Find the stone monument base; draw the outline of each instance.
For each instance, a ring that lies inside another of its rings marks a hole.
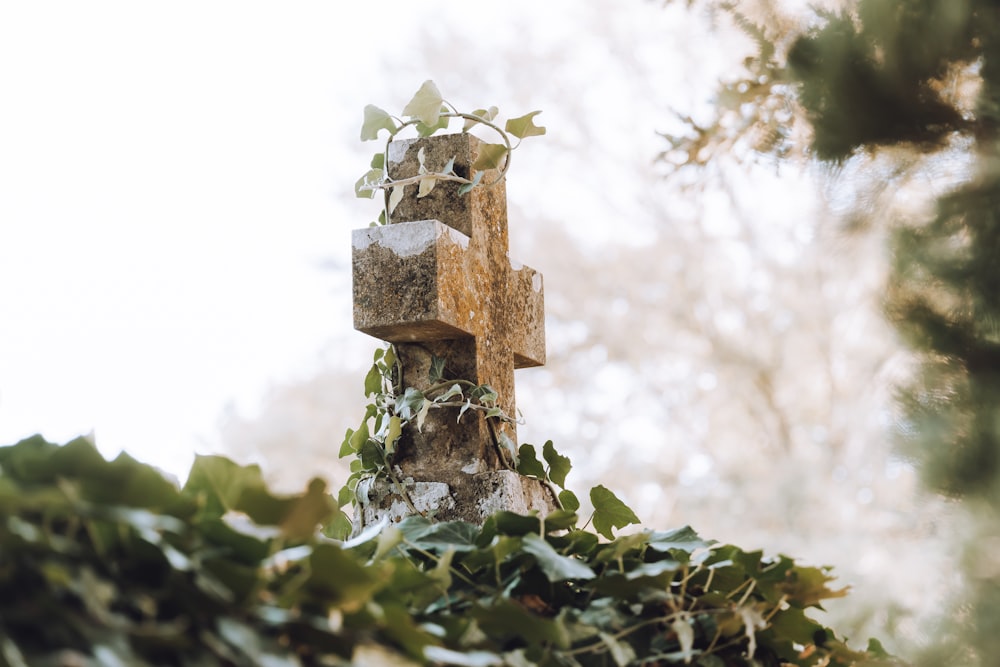
[[[367,526],[386,520],[393,524],[412,514],[414,508],[420,513],[437,521],[464,521],[480,525],[491,515],[502,510],[523,514],[535,509],[544,516],[558,507],[554,491],[545,483],[510,470],[501,470],[470,474],[461,488],[454,488],[443,482],[417,480],[406,478],[400,480],[413,506],[404,498],[391,480],[383,478],[360,482],[357,491],[361,525]]]

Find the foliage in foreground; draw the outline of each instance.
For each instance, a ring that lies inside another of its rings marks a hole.
[[[420,516],[340,542],[316,530],[337,515],[337,505],[317,479],[299,496],[275,497],[266,490],[257,467],[242,467],[222,457],[199,456],[183,489],[124,454],[108,463],[85,438],[60,447],[37,436],[0,450],[0,663],[4,667],[84,665],[266,666],[428,664],[487,665],[811,665],[895,665],[873,641],[866,655],[849,649],[833,632],[807,617],[804,610],[845,592],[830,590],[828,571],[704,541],[688,527],[666,532],[644,532],[602,542],[596,534],[575,528],[575,514],[557,511],[549,520],[500,512],[480,527],[462,523],[432,523]]]

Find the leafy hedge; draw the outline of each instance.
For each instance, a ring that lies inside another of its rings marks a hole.
[[[807,617],[804,610],[845,592],[830,589],[827,569],[798,566],[784,556],[772,559],[731,546],[713,545],[687,527],[667,532],[643,532],[603,541],[597,534],[576,528],[576,516],[564,510],[547,519],[499,512],[482,527],[456,522],[434,524],[419,516],[341,542],[317,529],[343,523],[343,516],[322,482],[314,479],[301,496],[277,497],[267,491],[257,467],[242,467],[222,457],[199,456],[183,489],[124,454],[108,463],[85,438],[58,447],[37,436],[0,450],[0,667],[234,666],[299,667],[310,665],[699,665],[703,666],[896,664],[873,641],[865,654],[850,649],[828,629]]]

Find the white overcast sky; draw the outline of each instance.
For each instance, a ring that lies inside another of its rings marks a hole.
[[[349,254],[349,231],[373,218],[372,204],[353,200],[352,187],[372,149],[357,142],[362,108],[371,101],[396,112],[423,80],[448,73],[387,77],[382,63],[404,62],[427,23],[458,3],[208,2],[32,2],[0,4],[0,445],[38,432],[57,442],[93,431],[107,456],[122,450],[181,475],[195,450],[211,450],[217,420],[227,402],[251,410],[271,382],[309,373],[328,341],[339,338],[370,350],[371,340],[350,333],[349,276],[323,266]],[[584,6],[575,0],[544,3],[516,0],[497,5],[462,4],[454,20],[489,39],[520,39],[511,17],[528,17],[555,46],[586,43],[566,17]],[[662,59],[668,35],[657,36],[668,18],[659,4],[639,1],[616,4],[634,15],[623,29],[641,31],[655,38],[636,41],[639,57]],[[593,108],[614,102],[614,80],[601,99],[599,64],[606,54],[579,49],[579,92]],[[635,115],[618,113],[605,133],[628,129],[648,145],[654,138],[652,121],[639,129]],[[490,76],[489,52],[455,54],[482,59],[484,80]],[[524,74],[537,77],[540,97],[551,83],[542,69]],[[540,120],[559,122],[557,103]]]

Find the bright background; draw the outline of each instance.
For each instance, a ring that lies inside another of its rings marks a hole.
[[[178,474],[187,469],[194,449],[212,449],[217,417],[228,402],[253,407],[269,382],[307,369],[328,339],[351,325],[342,286],[327,267],[330,257],[349,244],[349,229],[368,223],[353,212],[352,184],[365,165],[356,137],[362,107],[389,82],[373,86],[368,62],[384,42],[405,29],[410,3],[396,3],[397,21],[362,13],[359,3],[40,3],[5,3],[0,10],[0,300],[0,441],[9,442],[38,431],[57,442],[94,430],[99,447],[109,455],[123,449]],[[403,94],[420,83],[408,80],[395,84]]]

